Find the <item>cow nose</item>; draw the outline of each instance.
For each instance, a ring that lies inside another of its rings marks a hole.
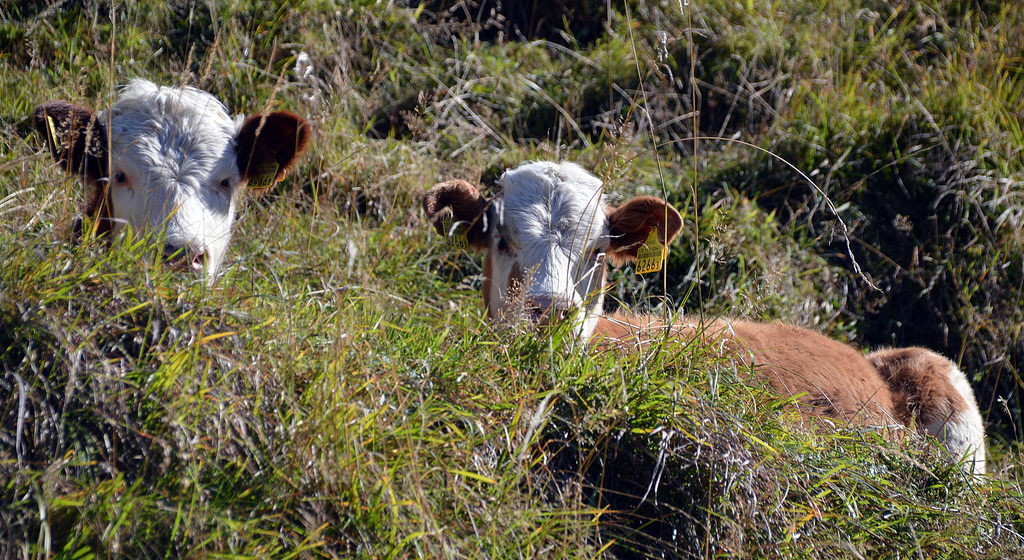
[[[192,244],[182,245],[167,243],[164,246],[163,253],[167,263],[177,268],[187,268],[200,273],[204,270],[206,257],[203,249]]]
[[[568,316],[571,305],[569,302],[561,298],[556,298],[540,296],[529,298],[525,303],[525,310],[529,317],[532,321],[541,325],[546,325],[555,323],[564,320]]]

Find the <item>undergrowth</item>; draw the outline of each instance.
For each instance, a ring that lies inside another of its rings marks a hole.
[[[1024,20],[1012,4],[949,1],[727,2],[391,2],[316,0],[220,3],[87,0],[0,6],[0,535],[0,557],[556,558],[1013,558],[1024,553],[1020,407],[1021,171]],[[447,250],[425,226],[418,197],[434,183],[457,176],[489,188],[504,169],[529,159],[576,160],[604,179],[611,204],[641,193],[666,197],[686,218],[662,277],[615,272],[609,306],[744,316],[802,324],[862,347],[923,345],[956,360],[971,377],[988,424],[991,477],[975,483],[920,437],[897,442],[842,427],[796,428],[792,408],[731,363],[667,342],[639,355],[582,352],[558,332],[508,331],[489,327],[480,304],[481,266],[478,256]],[[308,117],[316,140],[293,174],[269,193],[245,197],[223,274],[215,287],[162,266],[144,238],[70,242],[70,224],[83,194],[54,164],[28,118],[38,102],[60,98],[105,109],[130,77],[207,88],[237,113],[286,108]]]

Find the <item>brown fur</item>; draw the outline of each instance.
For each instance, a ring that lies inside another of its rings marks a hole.
[[[493,267],[491,253],[489,250],[485,257],[483,271],[482,289],[485,309],[487,310],[489,317],[491,314],[491,290],[493,282]],[[521,287],[523,282],[521,269],[517,266],[514,266],[507,280],[508,284],[514,292],[509,294],[510,298],[521,297]]]
[[[874,366],[854,348],[807,329],[776,323],[767,324],[736,320],[715,320],[699,328],[700,318],[688,317],[671,327],[674,335],[690,341],[700,335],[702,344],[749,367],[783,397],[795,397],[803,416],[825,416],[856,424],[880,426],[910,423],[909,411],[894,408],[891,390]],[[666,243],[675,237],[682,225],[681,215],[663,201],[653,197],[637,197],[608,213],[613,246],[609,253],[618,264],[635,260],[639,245],[643,243],[652,228],[657,228],[662,242]],[[600,348],[635,349],[664,333],[667,325],[649,317],[619,314],[600,318],[590,341]]]
[[[244,179],[248,179],[258,174],[261,166],[268,162],[274,161],[278,167],[274,182],[280,181],[285,175],[289,168],[297,159],[297,155],[303,153],[310,139],[310,127],[304,119],[289,111],[278,111],[262,115],[251,116],[244,122],[237,135],[236,154],[238,167]]]
[[[796,396],[804,415],[833,417],[850,423],[880,426],[910,423],[911,417],[898,415],[893,405],[893,396],[885,381],[863,355],[850,346],[804,328],[776,323],[764,324],[742,321],[716,321],[713,328],[717,328],[722,337],[730,339],[728,351],[766,380],[781,396]]]
[[[101,180],[108,176],[108,145],[105,128],[91,109],[64,101],[49,101],[36,107],[33,114],[34,127],[45,139],[53,157],[67,173],[82,176],[86,189],[85,200],[81,213],[94,219],[95,234],[103,234],[112,230],[114,225],[111,219],[111,204],[106,181]],[[82,223],[80,219],[75,221],[73,228],[73,237],[77,239],[81,234]],[[54,129],[52,134],[50,129],[51,121]]]
[[[607,252],[614,265],[621,265],[636,259],[639,248],[646,240],[651,230],[657,227],[659,242],[668,245],[682,227],[682,218],[676,210],[660,199],[648,196],[640,196],[630,200],[618,208],[607,208],[606,211],[610,225],[611,246]]]
[[[601,316],[589,340],[590,344],[602,349],[614,349],[622,351],[630,351],[641,348],[655,338],[664,333],[665,323],[654,320],[649,316],[638,316],[621,311],[608,315]]]
[[[921,348],[902,348],[876,351],[867,357],[892,390],[898,413],[909,418],[915,418],[926,426],[940,425],[953,417],[961,411],[968,410],[968,405],[961,394],[948,382],[947,372],[949,368],[948,360]]]
[[[443,212],[446,207],[450,207],[455,220],[469,223],[470,227],[467,233],[468,240],[471,246],[480,250],[488,249],[487,243],[489,239],[484,229],[484,216],[488,202],[473,185],[465,181],[457,179],[438,184],[425,195],[423,201],[423,206],[429,221],[437,232],[443,236],[447,236],[449,232],[445,231],[442,224]]]
[[[907,411],[894,406],[893,394],[886,382],[872,364],[854,348],[810,330],[790,325],[719,319],[699,327],[699,317],[688,317],[672,326],[673,335],[688,341],[700,336],[702,345],[724,358],[733,358],[745,367],[749,367],[781,396],[795,397],[803,417],[825,416],[856,425],[889,426],[909,424],[912,418]],[[600,319],[590,342],[598,348],[631,351],[664,334],[666,324],[646,316],[631,316],[622,312]]]

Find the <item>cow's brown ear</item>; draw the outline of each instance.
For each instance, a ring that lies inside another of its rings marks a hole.
[[[53,157],[68,173],[81,175],[91,184],[107,175],[107,140],[105,128],[91,109],[64,101],[57,100],[46,102],[36,107],[33,114],[35,128],[44,137]]]
[[[476,187],[465,181],[456,179],[437,184],[425,193],[423,200],[423,206],[427,217],[434,229],[443,236],[448,236],[451,232],[446,230],[445,223],[449,207],[453,226],[459,223],[467,224],[466,235],[469,245],[477,249],[485,249],[490,246],[492,232],[487,226],[487,214],[488,202]]]
[[[236,153],[238,166],[243,178],[247,180],[250,188],[258,189],[269,188],[284,177],[287,172],[307,148],[311,135],[310,128],[305,119],[289,111],[279,111],[250,117],[244,122],[237,135]]]
[[[638,251],[646,240],[652,229],[657,228],[659,241],[667,246],[678,233],[682,225],[682,218],[675,209],[663,200],[648,196],[641,196],[630,200],[618,208],[611,211],[608,215],[609,222],[610,246],[608,253],[614,264],[619,265],[627,263],[636,259]]]

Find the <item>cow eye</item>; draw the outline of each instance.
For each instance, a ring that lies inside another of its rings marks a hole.
[[[220,182],[220,186],[222,189],[229,190],[231,187],[231,183],[229,179],[225,178]]]
[[[114,178],[117,183],[122,183],[126,182],[127,178],[124,172],[122,171],[116,171],[114,174]]]
[[[497,249],[501,252],[507,254],[512,254],[512,250],[510,246],[504,237],[499,237],[497,244]]]

